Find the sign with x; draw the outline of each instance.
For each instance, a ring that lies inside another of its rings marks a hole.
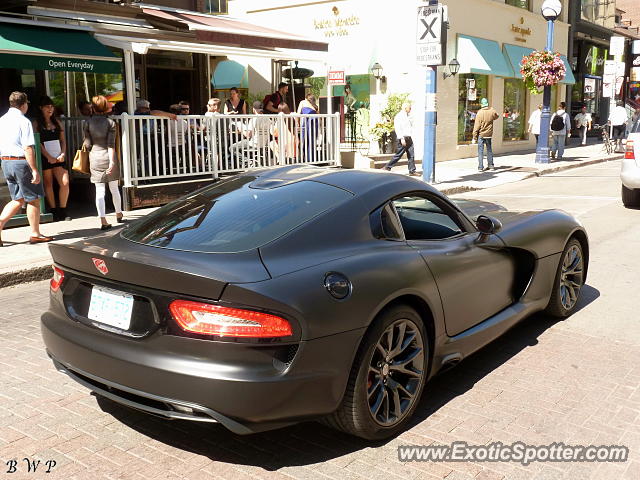
[[[439,43],[441,42],[442,20],[442,7],[438,6],[418,6],[417,25],[417,43],[422,44]]]
[[[427,5],[418,7],[417,16],[416,43],[416,59],[418,64],[429,66],[433,66],[442,65],[444,57],[443,50],[443,20],[446,16],[446,7],[438,5]]]

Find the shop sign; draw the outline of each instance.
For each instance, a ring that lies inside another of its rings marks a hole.
[[[610,40],[610,54],[614,56],[623,55],[624,53],[624,45],[625,41],[624,37],[620,36],[612,36]]]
[[[515,40],[518,42],[526,43],[527,39],[526,37],[530,36],[532,32],[530,27],[526,28],[523,26],[525,21],[524,17],[520,17],[519,22],[520,26],[513,24],[511,26],[511,31],[516,34]]]
[[[329,71],[328,74],[328,81],[329,85],[345,85],[346,83],[345,71],[343,70],[341,71]]]
[[[323,31],[325,37],[338,37],[349,36],[351,28],[360,24],[360,17],[354,15],[346,16],[342,16],[338,8],[334,6],[332,9],[333,16],[332,18],[318,19],[314,19],[313,22],[314,28],[317,30]]]
[[[584,62],[585,68],[585,73],[593,75],[602,75],[602,68],[605,62],[606,58],[608,54],[606,49],[600,48],[595,46],[591,46],[588,50],[585,56]]]
[[[119,58],[112,61],[58,57],[35,55],[0,54],[0,68],[11,68],[40,70],[59,71],[73,71],[89,73],[121,73],[121,62]]]

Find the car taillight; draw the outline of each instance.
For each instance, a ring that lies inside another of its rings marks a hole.
[[[635,159],[634,146],[634,141],[632,140],[627,140],[626,145],[626,149],[624,158],[627,159]]]
[[[53,276],[50,282],[50,288],[52,292],[57,292],[60,288],[61,284],[63,283],[64,277],[64,272],[60,269],[57,267],[53,266]]]
[[[169,307],[172,317],[184,331],[202,334],[233,337],[269,338],[278,337],[292,336],[292,328],[288,321],[278,316],[254,311],[190,301],[174,300]]]

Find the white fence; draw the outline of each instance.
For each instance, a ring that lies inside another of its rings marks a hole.
[[[339,164],[339,115],[299,115],[295,114],[253,115],[178,116],[174,119],[160,116],[124,114],[114,118],[119,124],[122,173],[125,187],[138,185],[140,181],[179,181],[201,176],[217,177],[221,174],[238,172],[254,168],[283,165],[304,164]],[[82,145],[82,118],[64,118],[69,152],[73,152]]]

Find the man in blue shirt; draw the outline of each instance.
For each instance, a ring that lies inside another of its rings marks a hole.
[[[44,194],[39,173],[36,166],[35,149],[35,141],[31,122],[24,115],[28,109],[27,95],[22,92],[12,92],[9,98],[10,110],[0,118],[0,149],[1,165],[10,193],[12,200],[5,205],[0,216],[0,233],[7,222],[27,203],[27,216],[31,231],[29,242],[33,244],[53,241],[53,237],[42,235],[39,228],[40,220],[40,199]],[[3,246],[0,236],[0,247]]]

